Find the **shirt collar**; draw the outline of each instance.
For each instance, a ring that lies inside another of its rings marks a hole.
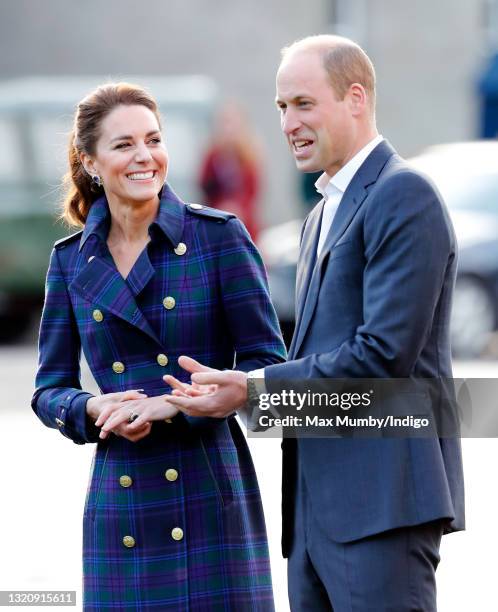
[[[155,232],[152,228],[156,228],[165,235],[175,248],[180,241],[183,231],[185,219],[185,211],[186,207],[183,201],[179,198],[168,184],[165,184],[159,194],[160,198],[160,204],[156,218],[149,228],[151,239],[154,239]],[[89,212],[81,238],[79,250],[81,251],[86,241],[91,235],[95,235],[104,242],[107,238],[110,222],[110,212],[105,195],[97,199],[91,206]]]
[[[324,172],[318,179],[315,184],[316,189],[326,200],[332,195],[338,191],[342,194],[345,192],[349,184],[363,163],[373,150],[383,139],[383,135],[378,135],[373,139],[359,151],[332,177]]]

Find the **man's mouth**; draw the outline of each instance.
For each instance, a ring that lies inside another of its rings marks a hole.
[[[293,148],[294,151],[296,155],[303,154],[307,152],[313,144],[313,140],[305,139],[297,139],[292,142]]]
[[[151,171],[143,172],[137,172],[131,173],[126,175],[128,179],[134,181],[149,180],[153,178],[155,176],[156,172],[155,170],[149,170]]]

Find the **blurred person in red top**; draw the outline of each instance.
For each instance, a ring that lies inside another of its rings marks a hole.
[[[260,146],[251,131],[246,115],[235,101],[229,101],[224,104],[217,119],[213,136],[207,150],[200,169],[199,182],[204,201],[210,206],[233,213],[245,224],[252,238],[256,241],[259,229],[258,208],[258,198],[261,180],[259,161]]]

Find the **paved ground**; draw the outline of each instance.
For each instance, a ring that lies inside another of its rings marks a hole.
[[[0,576],[0,589],[77,589],[81,601],[80,573],[81,517],[93,446],[77,446],[54,431],[43,427],[33,415],[29,405],[36,362],[36,353],[32,345],[0,349],[0,382],[4,399],[0,409],[1,428],[3,439],[0,448],[2,499],[0,506],[0,538],[2,565]],[[498,609],[496,558],[498,551],[498,535],[494,527],[498,510],[498,492],[496,472],[498,468],[498,439],[472,439],[463,441],[467,495],[468,532],[444,537],[441,553],[442,559],[438,574],[440,612],[493,611]],[[278,612],[288,612],[285,581],[285,565],[279,554],[280,526],[280,449],[278,440],[250,440],[264,500],[270,540]],[[462,377],[498,377],[498,362],[456,363],[455,375]],[[85,388],[91,388],[92,382],[85,376]]]

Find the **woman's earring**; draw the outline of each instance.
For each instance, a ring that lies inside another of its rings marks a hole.
[[[96,174],[97,175],[92,175],[92,182],[97,186],[102,188],[103,182],[100,176]]]

